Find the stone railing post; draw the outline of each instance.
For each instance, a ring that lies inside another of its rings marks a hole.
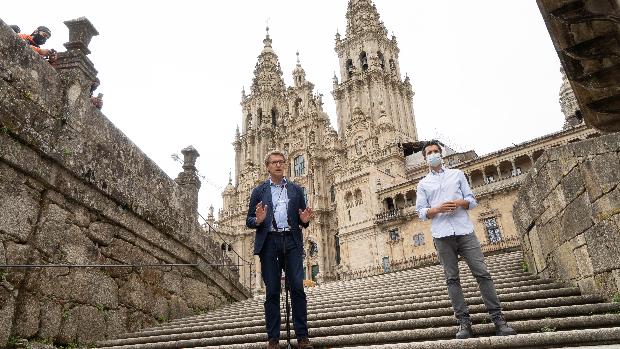
[[[73,80],[78,82],[83,92],[90,94],[91,88],[97,80],[97,72],[93,64],[87,56],[91,52],[88,47],[92,37],[98,35],[98,32],[88,19],[83,17],[63,22],[69,28],[69,41],[64,44],[67,51],[58,53],[58,59],[52,64],[61,74],[71,76]]]
[[[181,151],[184,157],[183,172],[180,172],[175,181],[181,187],[182,193],[182,205],[184,208],[187,216],[194,222],[198,222],[198,193],[202,182],[199,179],[195,165],[197,159],[200,155],[196,149],[192,146],[189,146]]]

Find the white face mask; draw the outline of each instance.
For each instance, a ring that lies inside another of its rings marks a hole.
[[[426,160],[428,164],[432,167],[436,167],[442,164],[442,157],[440,153],[433,153],[428,155],[427,154]]]

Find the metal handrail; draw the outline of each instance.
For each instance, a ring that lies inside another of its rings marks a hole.
[[[253,275],[253,265],[254,265],[253,261],[249,261],[242,257],[238,252],[233,249],[230,250],[237,256],[237,266],[241,267],[242,266],[249,265],[248,283],[247,284],[251,293],[252,290],[254,288],[252,287]],[[210,222],[206,219],[198,211],[198,215],[204,222],[209,228],[209,232],[213,231],[222,242],[228,244],[228,242],[221,236],[219,231],[212,226]],[[243,263],[239,262],[242,261]]]

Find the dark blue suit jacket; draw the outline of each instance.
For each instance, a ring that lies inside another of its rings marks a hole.
[[[246,222],[246,227],[256,229],[256,234],[254,246],[254,255],[260,254],[267,236],[269,232],[274,230],[272,226],[273,216],[273,205],[270,187],[270,181],[266,180],[253,190],[250,199]],[[297,246],[299,251],[303,252],[303,241],[301,227],[308,228],[309,222],[305,224],[301,222],[299,214],[299,209],[306,210],[306,203],[304,197],[302,188],[296,184],[287,179],[286,189],[289,201],[287,210],[288,220],[291,229],[292,239]],[[256,224],[256,214],[255,212],[257,204],[262,201],[263,205],[267,205],[267,212],[265,220],[259,225]]]

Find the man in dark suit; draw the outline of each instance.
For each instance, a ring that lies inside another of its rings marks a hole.
[[[286,262],[286,278],[289,285],[291,296],[293,323],[299,349],[312,349],[313,347],[308,338],[307,317],[307,306],[306,295],[303,288],[303,241],[301,227],[307,228],[312,218],[312,210],[307,208],[303,192],[301,187],[285,179],[286,157],[282,152],[273,150],[265,156],[265,165],[269,174],[269,178],[254,189],[251,195],[246,222],[247,227],[256,229],[254,254],[259,256],[261,264],[262,277],[266,287],[265,312],[266,327],[268,336],[268,349],[279,349],[280,327],[280,302],[281,274]]]

